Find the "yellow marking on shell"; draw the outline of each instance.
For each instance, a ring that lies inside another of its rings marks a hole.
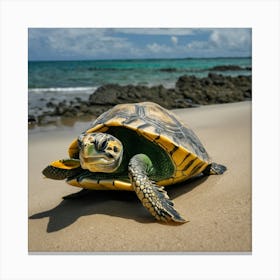
[[[77,182],[76,178],[73,179],[65,181],[69,184],[69,185],[77,187],[81,187],[82,189],[82,186]]]
[[[195,176],[201,173],[208,165],[208,163],[207,162],[203,162],[202,160],[198,158],[198,160],[194,163],[196,164],[190,167],[193,169],[189,172],[191,172],[191,176]],[[192,173],[195,168],[197,168],[197,170],[193,173]],[[202,165],[199,167],[198,169],[198,165]]]
[[[93,127],[87,130],[86,133],[101,132],[106,132],[108,129],[109,128],[103,125],[105,124],[99,124],[97,125],[96,125]]]
[[[129,191],[133,191],[133,188],[131,184],[123,181],[117,180],[100,180],[99,182],[96,180],[84,179],[78,183],[76,179],[71,179],[73,180],[68,180],[67,183],[73,186],[90,189],[95,190],[118,190]]]
[[[65,160],[59,160],[55,161],[50,164],[51,166],[56,167],[61,169],[65,169],[68,170],[80,167],[80,165],[79,161],[68,159],[70,160],[63,161]]]
[[[175,146],[171,140],[166,137],[162,135],[161,135],[159,139],[155,141],[161,146],[169,153],[173,150]]]
[[[80,182],[79,181],[79,185],[80,187],[94,190],[111,190],[111,188],[107,188],[109,187],[102,184],[88,180],[85,179]]]
[[[99,185],[105,188],[106,189],[112,190],[116,190],[118,189],[114,186],[113,181],[109,180],[100,180],[99,183]],[[87,180],[85,180],[85,183],[87,183]]]
[[[208,163],[206,162],[204,162],[200,159],[194,156],[190,159],[186,161],[185,160],[185,165],[183,165],[183,167],[192,160],[194,160],[192,164],[185,170],[181,170],[182,168],[182,166],[181,165],[181,169],[177,169],[174,174],[174,178],[170,178],[162,180],[157,182],[158,185],[162,186],[166,186],[178,183],[185,181],[188,177],[190,178],[199,174],[207,167]],[[197,169],[195,173],[191,174],[192,172],[200,163],[202,165]]]
[[[120,190],[134,191],[133,187],[132,187],[131,183],[126,182],[117,180],[115,180],[114,183],[115,187]]]
[[[174,149],[175,145],[173,144],[173,140],[172,140],[165,136],[161,134],[162,135],[158,135],[155,130],[155,127],[151,126],[147,127],[145,127],[144,130],[139,130],[144,137],[152,141],[157,143],[165,150],[169,153]],[[182,148],[179,147],[179,150],[176,154],[174,160],[172,156],[172,158],[174,161],[175,165],[178,165],[179,158],[179,154],[183,160],[186,153],[186,150]]]
[[[188,151],[184,148],[180,146],[178,148],[171,156],[176,166],[179,166],[183,161],[187,154],[188,156],[189,152],[190,151]]]
[[[105,126],[102,127],[97,130],[94,131],[98,132],[101,132],[102,133],[106,132],[109,128]]]
[[[186,169],[186,167],[190,162],[195,160],[197,157],[197,156],[191,153],[187,156],[187,154],[185,154],[185,160],[178,164],[180,165],[177,166],[178,170],[184,170],[185,167]]]
[[[187,177],[191,175],[192,176],[194,176],[198,174],[197,171],[195,174],[191,174],[194,168],[200,163],[201,163],[201,159],[197,158],[196,158],[192,164],[185,170],[182,170],[182,173]]]
[[[152,134],[144,130],[142,132],[141,130],[141,135],[142,135],[146,138],[152,141],[154,141],[157,137],[158,139],[158,135],[156,134]]]
[[[189,175],[184,173],[183,171],[177,171],[175,174],[174,184],[175,183],[179,183],[185,181],[186,181],[187,177],[189,177]]]
[[[110,126],[122,126],[122,122],[126,120],[126,118],[118,116],[114,117],[113,119],[111,119],[104,124],[109,127]]]

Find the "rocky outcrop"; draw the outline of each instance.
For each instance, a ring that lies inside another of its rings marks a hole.
[[[168,89],[160,85],[151,87],[130,85],[123,86],[116,84],[109,84],[99,87],[95,92],[90,95],[88,100],[83,100],[78,97],[70,101],[65,100],[58,103],[51,101],[47,102],[43,111],[39,109],[37,115],[29,115],[28,119],[29,123],[45,124],[52,123],[56,123],[59,118],[77,118],[85,116],[89,116],[96,117],[116,104],[129,103],[148,101],[154,102],[168,109],[193,107],[201,105],[222,103],[237,102],[251,99],[251,76],[239,76],[235,77],[219,75],[210,72],[207,77],[201,78],[186,75],[182,76],[178,79],[174,88]]]
[[[90,96],[89,101],[91,105],[114,105],[124,103],[130,103],[148,101],[154,102],[158,104],[167,108],[173,108],[192,107],[192,104],[190,104],[185,100],[183,100],[181,94],[174,89],[167,89],[161,85],[157,86],[150,87],[142,86],[134,86],[132,85],[122,86],[115,84],[109,84],[103,86],[99,88]]]
[[[221,103],[225,103],[243,101],[251,98],[251,77],[247,76],[239,76],[235,77],[225,76],[211,73],[205,78],[197,78],[194,76],[183,76],[178,79],[175,89],[181,94],[183,98],[188,100],[192,103],[201,104],[201,105]]]

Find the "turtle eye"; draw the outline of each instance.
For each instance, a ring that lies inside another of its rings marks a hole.
[[[78,147],[81,148],[82,146],[82,144],[80,140],[78,139],[77,143],[78,141]]]
[[[77,140],[79,148],[81,148],[83,144],[84,137],[86,136],[86,133],[81,133],[83,134],[80,134]]]
[[[106,140],[104,141],[99,145],[99,149],[100,151],[104,151],[107,145],[107,142],[109,141]]]

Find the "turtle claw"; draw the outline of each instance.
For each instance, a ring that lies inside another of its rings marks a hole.
[[[154,215],[157,220],[165,222],[185,223],[188,221],[181,217],[181,216],[174,207],[173,208],[174,204],[169,198],[169,197],[163,187],[158,186],[155,184],[151,184],[150,189],[151,187],[151,194],[148,198],[150,205],[150,209],[147,209],[152,213],[150,214]]]

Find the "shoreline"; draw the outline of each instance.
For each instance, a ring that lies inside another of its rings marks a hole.
[[[74,201],[64,201],[61,197],[78,191],[81,189],[67,185],[64,181],[57,181],[45,179],[41,176],[41,171],[50,161],[67,156],[67,148],[71,141],[82,131],[82,127],[87,127],[89,123],[76,123],[71,127],[45,132],[29,133],[29,193],[28,218],[29,228],[29,252],[156,252],[252,252],[251,190],[251,101],[244,102],[202,106],[194,108],[172,110],[185,124],[190,126],[198,136],[213,160],[227,166],[227,172],[220,176],[210,176],[166,188],[178,211],[185,217],[189,218],[190,222],[177,227],[158,223],[145,210],[137,199],[134,193],[126,192],[94,192],[90,196]]]
[[[57,98],[53,97],[49,99],[45,97],[40,98],[41,106],[29,106],[28,123],[29,127],[49,125],[57,125],[62,121],[67,122],[67,119],[80,118],[97,117],[115,105],[123,103],[131,103],[147,101],[155,102],[168,109],[187,108],[197,107],[202,105],[219,104],[251,100],[252,94],[251,76],[239,76],[235,77],[222,75],[213,73],[209,73],[207,77],[201,78],[185,75],[179,77],[174,88],[167,88],[161,85],[149,87],[148,86],[132,85],[106,84],[97,88],[92,94],[87,94],[82,97],[77,96],[67,100],[61,96]]]

